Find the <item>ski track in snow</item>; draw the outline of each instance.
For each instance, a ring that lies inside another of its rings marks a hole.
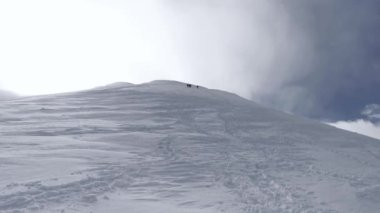
[[[154,212],[187,212],[191,213],[220,212],[242,213],[271,212],[377,212],[380,207],[380,142],[375,140],[272,110],[266,109],[229,93],[201,88],[186,88],[185,84],[163,81],[139,85],[121,84],[80,92],[56,95],[32,97],[1,102],[0,111],[0,212]]]

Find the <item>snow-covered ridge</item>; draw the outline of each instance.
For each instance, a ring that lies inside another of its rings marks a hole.
[[[380,200],[380,141],[262,107],[231,93],[199,87],[187,87],[185,83],[166,81],[155,81],[148,83],[135,85],[123,83],[72,93],[30,97],[4,101],[0,106],[0,212],[123,212],[136,213],[145,212],[162,213],[166,212],[207,213],[225,212],[238,213],[271,212],[378,212]]]
[[[110,84],[106,85],[93,88],[94,90],[109,89],[123,87],[133,86],[134,84],[126,82],[117,82]]]
[[[0,100],[8,100],[12,99],[17,98],[17,94],[16,96],[15,94],[8,91],[0,90]]]
[[[219,90],[208,89],[199,85],[191,84],[191,89],[186,86],[189,83],[185,83],[171,80],[156,80],[150,82],[139,84],[133,84],[125,82],[119,82],[100,87],[94,89],[108,90],[117,89],[126,91],[131,90],[137,91],[158,93],[170,95],[176,95],[174,94],[185,96],[194,96],[215,99],[226,99],[224,100],[230,99],[232,102],[237,100],[245,102],[247,101],[240,97],[235,94]]]

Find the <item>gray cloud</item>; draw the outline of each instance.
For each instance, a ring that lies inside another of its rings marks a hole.
[[[371,105],[367,105],[363,110],[361,114],[367,118],[369,120],[380,125],[380,105],[376,104],[369,104]]]
[[[376,89],[380,83],[380,27],[380,1],[375,1],[319,0],[303,1],[299,0],[279,1],[270,0],[260,1],[237,0],[181,1],[167,0],[170,22],[182,56],[186,66],[192,71],[187,73],[189,79],[212,86],[230,90],[251,98],[266,105],[305,116],[332,121],[361,118],[361,108],[372,103],[380,103],[380,96]]]
[[[190,67],[191,74],[188,74],[192,80],[203,82],[207,85],[219,87],[237,92],[247,97],[254,95],[257,99],[260,94],[264,96],[276,90],[299,74],[297,69],[302,67],[306,69],[312,53],[309,38],[303,31],[293,24],[285,6],[272,1],[247,1],[241,0],[235,1],[222,0],[218,1],[171,1],[170,7],[173,11],[171,21],[172,25],[171,29],[175,29],[174,33],[179,40],[181,52],[187,63],[184,67]],[[298,62],[301,57],[304,62],[301,66]]]
[[[380,1],[331,1],[323,0],[321,1],[289,1],[294,4],[289,6],[289,10],[293,15],[295,22],[303,27],[304,31],[307,31],[313,46],[313,63],[307,75],[293,81],[283,86],[297,86],[303,88],[308,91],[316,107],[312,112],[307,112],[304,114],[319,118],[326,118],[335,120],[344,119],[354,119],[361,116],[360,112],[365,105],[373,103],[380,103],[380,94],[376,92],[376,88],[380,85],[380,43],[378,39],[380,35],[380,30],[378,27],[380,23]]]

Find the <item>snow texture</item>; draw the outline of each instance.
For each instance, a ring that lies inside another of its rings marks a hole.
[[[378,212],[380,208],[380,141],[341,130],[330,126],[265,108],[235,95],[220,91],[194,87],[188,88],[183,83],[167,81],[156,81],[138,85],[120,83],[81,92],[23,98],[0,102],[0,212],[58,212],[62,213],[81,212],[101,213],[105,212],[152,213],[235,213],[306,212],[310,213],[355,212]]]

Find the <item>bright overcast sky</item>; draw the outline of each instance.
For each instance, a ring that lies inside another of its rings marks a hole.
[[[195,83],[214,88],[228,90],[250,98],[252,91],[258,93],[268,85],[275,89],[285,79],[289,77],[286,69],[276,72],[277,79],[273,79],[269,69],[279,65],[274,60],[286,68],[294,62],[297,51],[305,42],[300,33],[293,29],[283,8],[267,1],[238,1],[224,0],[220,1],[148,0],[67,0],[63,1],[41,0],[13,0],[0,2],[0,70],[1,74],[0,87],[24,95],[44,94],[84,89],[117,81],[136,83],[160,79],[169,79]]]
[[[157,78],[171,78],[184,79],[179,72],[169,72],[178,69],[175,48],[166,23],[168,18],[154,1],[109,1],[77,0],[54,1],[50,0],[12,0],[10,1],[0,1],[0,74],[1,72],[0,87],[16,92],[23,95],[51,93],[83,89],[117,81],[139,82],[153,80]]]

